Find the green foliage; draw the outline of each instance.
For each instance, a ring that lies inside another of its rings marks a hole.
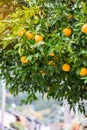
[[[1,33],[0,42],[1,47],[0,54],[0,65],[1,75],[6,81],[6,85],[9,91],[15,95],[16,95],[20,92],[27,92],[29,96],[26,101],[26,103],[29,101],[36,100],[37,98],[35,93],[40,92],[44,94],[47,93],[47,97],[50,98],[59,99],[57,100],[67,99],[71,107],[78,102],[84,99],[87,99],[87,75],[83,77],[79,75],[81,68],[86,67],[87,69],[87,51],[86,53],[87,45],[87,34],[84,34],[81,30],[83,24],[87,23],[86,2],[82,2],[82,0],[63,0],[60,2],[52,0],[43,0],[31,1],[29,0],[28,7],[22,6],[22,8],[18,8],[15,13],[8,15],[9,16],[0,22],[0,35]],[[32,32],[34,35],[39,34],[43,36],[43,41],[36,43],[34,38],[31,40],[28,39],[25,33],[20,37],[18,34],[22,29],[26,29],[28,31]],[[63,29],[68,27],[72,29],[72,35],[69,37],[64,36]],[[64,72],[62,69],[62,65],[66,63],[71,66],[71,70],[68,72]],[[27,64],[20,63],[21,56],[26,56],[29,61]],[[54,56],[48,55],[52,52],[54,52]]]

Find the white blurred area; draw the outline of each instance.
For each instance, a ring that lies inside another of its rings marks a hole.
[[[10,124],[11,122],[15,122],[16,120],[15,116],[7,112],[5,112],[4,115],[5,119],[4,117],[4,125],[8,128],[10,128]],[[1,124],[2,111],[0,109],[0,122]]]
[[[51,130],[50,126],[47,127],[43,126],[42,125],[41,130]]]

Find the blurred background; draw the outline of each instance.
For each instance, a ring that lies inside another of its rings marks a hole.
[[[75,109],[75,111],[70,109],[68,104],[67,101],[64,101],[60,102],[56,100],[51,100],[53,99],[48,100],[46,97],[46,94],[42,99],[42,95],[39,93],[37,93],[38,99],[38,101],[33,102],[30,104],[25,105],[25,104],[20,105],[20,101],[21,99],[25,99],[27,95],[26,93],[20,93],[18,96],[14,97],[9,92],[5,90],[5,87],[3,82],[0,82],[0,120],[0,129],[3,130],[87,130],[87,120],[86,116],[85,116],[78,111],[78,103]],[[86,109],[86,106],[85,107]]]

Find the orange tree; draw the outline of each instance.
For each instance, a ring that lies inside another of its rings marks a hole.
[[[82,0],[63,0],[59,1],[55,0],[40,0],[34,1],[30,0],[25,4],[29,6],[22,6],[21,8],[17,8],[15,12],[8,15],[5,19],[0,21],[0,74],[2,78],[6,80],[6,86],[9,91],[15,95],[16,95],[20,92],[27,92],[28,96],[25,102],[31,101],[37,99],[36,94],[38,91],[43,94],[46,93],[48,98],[59,99],[57,100],[67,99],[71,107],[80,102],[87,99],[87,2]]]

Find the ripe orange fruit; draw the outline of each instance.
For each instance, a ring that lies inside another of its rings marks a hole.
[[[85,67],[81,69],[80,72],[80,76],[86,76],[87,74],[87,67],[86,69]]]
[[[55,56],[54,52],[52,52],[48,55],[51,56]]]
[[[40,35],[36,35],[35,38],[35,40],[37,43],[43,40],[43,36]]]
[[[71,36],[72,32],[73,31],[69,28],[65,28],[63,31],[64,35],[67,36]]]
[[[30,61],[26,59],[26,56],[22,56],[21,58],[21,62],[26,64],[27,63]]]
[[[34,35],[34,34],[29,32],[28,30],[26,33],[27,38],[29,39],[33,39]]]
[[[63,64],[62,66],[62,70],[67,72],[70,71],[71,68],[69,64]]]
[[[26,33],[26,31],[27,30],[23,29],[22,30],[18,32],[18,36],[21,36],[19,37],[23,36],[24,33]]]
[[[87,23],[83,25],[82,28],[82,32],[86,34],[87,34]]]

